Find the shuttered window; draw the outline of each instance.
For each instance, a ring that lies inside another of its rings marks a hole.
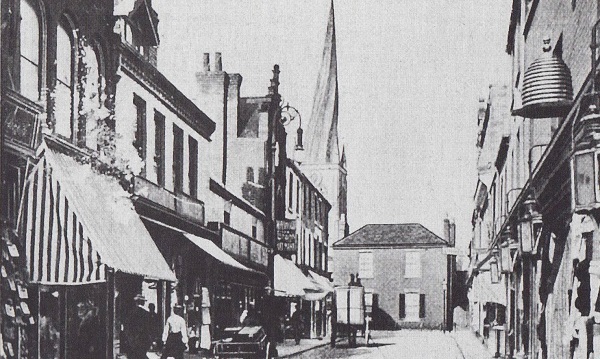
[[[419,321],[420,318],[425,318],[426,313],[425,298],[425,294],[413,293],[399,293],[399,318],[408,321]]]
[[[406,315],[405,308],[405,294],[401,293],[399,295],[399,317],[400,319],[404,319]]]

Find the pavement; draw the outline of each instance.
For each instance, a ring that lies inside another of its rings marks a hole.
[[[358,358],[382,358],[386,359],[409,358],[421,358],[426,359],[435,358],[480,359],[493,358],[493,351],[487,348],[475,334],[467,329],[459,329],[449,333],[444,333],[440,331],[414,330],[404,330],[394,331],[373,331],[373,342],[368,346],[364,345],[364,338],[357,337],[357,348],[349,348],[344,338],[339,338],[336,348],[331,348],[329,337],[321,339],[302,339],[300,344],[296,345],[294,339],[288,339],[283,343],[278,343],[277,347],[280,358],[345,358],[349,357]],[[212,358],[212,355],[191,354],[185,353],[184,359]],[[148,359],[157,359],[160,357],[148,355]]]
[[[493,358],[495,351],[483,344],[480,338],[479,338],[471,331],[467,329],[459,329],[450,333],[450,335],[454,340],[462,355],[466,359],[470,359]]]
[[[466,330],[449,333],[444,333],[438,330],[412,330],[405,329],[394,331],[373,331],[373,341],[367,346],[363,338],[357,338],[357,347],[352,348],[348,347],[347,342],[342,340],[333,348],[326,345],[287,356],[296,359],[339,359],[343,358],[364,359],[434,359],[438,358],[449,359],[481,359],[492,358],[492,354],[488,350],[475,335]]]

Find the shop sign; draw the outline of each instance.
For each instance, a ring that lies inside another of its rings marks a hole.
[[[279,220],[276,222],[277,240],[277,248],[279,252],[291,252],[295,253],[297,251],[296,234],[296,220]]]

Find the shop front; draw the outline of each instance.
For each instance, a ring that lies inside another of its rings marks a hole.
[[[263,272],[243,265],[217,245],[218,233],[205,231],[202,236],[191,233],[153,218],[143,217],[144,223],[161,252],[173,269],[178,280],[175,286],[169,286],[164,309],[168,316],[173,305],[180,304],[184,306],[184,313],[191,341],[190,352],[210,349],[210,341],[218,339],[224,328],[240,326],[240,317],[244,310],[258,310],[262,309],[269,277]]]
[[[159,309],[164,303],[166,283],[175,282],[176,278],[134,209],[128,194],[114,177],[99,173],[83,161],[75,159],[80,153],[71,153],[55,143],[45,140],[38,152],[38,161],[27,176],[21,208],[19,238],[26,266],[28,290],[22,292],[23,299],[18,305],[20,312],[28,312],[37,330],[35,345],[29,344],[30,352],[24,355],[15,352],[14,358],[104,358],[121,357],[125,350],[122,339],[129,327],[125,325],[137,307],[133,298],[141,298],[145,289],[146,297],[154,297]],[[157,333],[161,327],[159,313],[148,311],[148,330]],[[24,306],[25,298],[30,304]]]
[[[327,312],[326,298],[333,292],[333,288],[327,279],[310,270],[306,273],[290,260],[282,257],[281,255],[275,255],[274,260],[274,295],[279,298],[278,313],[283,323],[287,323],[294,311],[300,310],[304,325],[304,335],[310,338],[323,337],[326,333]]]

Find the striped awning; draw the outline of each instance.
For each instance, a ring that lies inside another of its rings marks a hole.
[[[101,282],[106,281],[106,266],[118,271],[143,276],[149,279],[176,281],[175,277],[135,210],[127,192],[123,190],[115,178],[95,172],[90,165],[82,164],[73,158],[54,149],[45,141],[38,152],[39,159],[27,179],[24,192],[20,222],[25,239],[27,263],[31,282],[43,284],[68,285]]]

